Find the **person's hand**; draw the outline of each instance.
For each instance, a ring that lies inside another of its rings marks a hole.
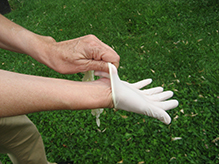
[[[170,116],[166,113],[166,110],[172,109],[178,106],[178,101],[176,100],[171,100],[165,101],[173,96],[173,92],[171,91],[167,91],[163,92],[163,88],[161,87],[157,87],[149,89],[143,90],[138,90],[141,88],[151,83],[153,81],[150,79],[142,80],[142,81],[132,84],[127,83],[129,82],[124,82],[120,80],[118,76],[116,67],[109,63],[110,75],[111,82],[112,94],[114,105],[115,108],[118,109],[126,110],[127,111],[145,115],[156,118],[165,123],[166,124],[170,124],[171,120]]]
[[[81,72],[85,72],[91,70],[96,70],[101,71],[108,72],[108,66],[107,62],[114,64],[118,69],[120,57],[112,48],[105,44],[93,35],[89,35],[70,40],[60,42],[56,42],[52,37],[48,36],[44,36],[36,34],[20,26],[9,20],[0,14],[0,48],[20,53],[23,53],[28,55],[51,68],[60,73],[67,74],[71,74]]]
[[[151,83],[153,81],[150,79],[146,79],[133,84],[131,84],[127,82],[121,81],[117,73],[117,70],[115,66],[109,63],[110,74],[103,72],[96,71],[95,74],[97,76],[107,77],[110,78],[111,82],[112,96],[113,100],[114,108],[145,115],[156,118],[165,123],[166,124],[170,124],[171,120],[170,116],[167,114],[166,110],[172,109],[178,106],[178,101],[176,100],[171,100],[165,101],[168,99],[172,97],[174,92],[170,91],[164,91],[163,93],[163,88],[161,87],[157,87],[149,89],[141,90],[140,89],[147,85]]]
[[[42,60],[44,64],[45,64],[56,71],[60,73],[66,74],[70,74],[74,73],[83,72],[90,70],[94,70],[107,72],[109,71],[108,66],[108,62],[114,64],[117,68],[119,65],[120,56],[110,47],[101,41],[96,37],[93,35],[88,35],[82,37],[70,40],[59,42],[53,42],[53,45],[50,49],[46,56]]]

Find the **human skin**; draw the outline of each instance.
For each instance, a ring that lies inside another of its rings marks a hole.
[[[110,83],[109,79],[103,78],[93,82],[80,82],[51,78],[27,75],[0,70],[0,117],[4,117],[43,111],[56,110],[78,110],[111,107],[113,106]],[[71,74],[79,72],[84,72],[90,70],[94,70],[108,72],[108,62],[113,63],[117,68],[119,65],[119,55],[111,48],[93,35],[89,35],[74,39],[60,42],[56,42],[52,37],[38,35],[14,23],[0,14],[0,47],[7,50],[26,54],[60,73],[67,74]]]
[[[51,68],[60,73],[66,74],[70,74],[92,70],[108,72],[108,62],[113,63],[118,69],[120,59],[119,55],[111,48],[93,35],[88,35],[74,39],[69,40],[60,42],[56,42],[52,37],[39,35],[32,32],[12,22],[0,14],[0,48],[6,49],[12,51],[29,55],[38,61],[46,65]]]
[[[106,78],[102,78],[98,80],[91,82],[83,82],[73,81],[61,79],[49,78],[37,76],[33,76],[10,72],[8,71],[0,70],[0,110],[0,117],[12,116],[31,113],[36,112],[56,110],[81,110],[85,109],[106,108],[106,107],[111,108],[113,107],[112,97],[111,93],[112,93],[111,89],[110,80]]]

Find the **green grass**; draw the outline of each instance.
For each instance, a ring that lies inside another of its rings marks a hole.
[[[114,48],[121,58],[119,73],[121,79],[132,83],[145,78],[153,78],[152,87],[162,85],[165,90],[173,90],[175,94],[173,98],[179,100],[179,107],[168,112],[172,118],[172,124],[165,125],[157,120],[149,117],[123,111],[115,112],[111,109],[106,109],[100,118],[101,122],[100,130],[105,132],[99,132],[95,120],[90,111],[61,111],[36,113],[28,115],[38,128],[44,140],[48,160],[56,162],[70,160],[76,163],[116,163],[121,161],[125,164],[142,162],[149,163],[195,163],[219,163],[219,141],[212,142],[219,136],[219,94],[218,90],[219,82],[219,4],[217,0],[169,0],[165,1],[159,0],[140,0],[136,1],[126,0],[102,1],[88,0],[82,1],[76,0],[72,1],[62,0],[53,1],[49,0],[41,1],[22,1],[10,0],[10,4],[13,10],[7,17],[15,22],[36,33],[53,36],[57,41],[70,39],[88,34],[93,34],[107,44]],[[67,75],[61,75],[34,60],[26,55],[0,50],[0,69],[8,70],[27,74],[76,80],[81,80],[83,74]],[[10,163],[6,155],[1,155],[2,162]],[[171,141],[172,137],[182,137],[181,140]],[[125,120],[121,115],[127,115]]]

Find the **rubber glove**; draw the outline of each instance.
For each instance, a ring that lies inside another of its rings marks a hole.
[[[91,110],[91,114],[94,116],[96,116],[96,121],[98,128],[100,125],[100,118],[99,120],[100,115],[103,111],[105,109],[101,108],[98,108],[100,109],[93,109]],[[83,81],[94,81],[94,71],[92,70],[90,71],[88,71],[83,74],[85,74],[82,80]]]
[[[156,118],[163,122],[163,123],[168,124],[172,121],[171,120],[170,116],[167,114],[166,110],[172,109],[178,106],[178,101],[176,100],[171,100],[165,101],[173,96],[173,92],[171,91],[164,91],[163,93],[163,88],[161,87],[157,87],[149,89],[143,90],[139,90],[142,88],[147,85],[151,83],[153,81],[150,79],[146,79],[133,84],[120,80],[119,76],[118,76],[116,67],[112,64],[110,63],[108,64],[109,68],[110,76],[112,92],[112,96],[114,105],[114,108],[145,115]],[[95,72],[95,75],[98,75],[107,77],[106,73]]]

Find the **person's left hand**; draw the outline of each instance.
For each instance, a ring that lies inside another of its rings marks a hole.
[[[155,118],[159,119],[161,121],[166,124],[170,124],[171,120],[171,118],[166,111],[174,108],[178,106],[178,101],[176,100],[166,100],[173,96],[173,92],[171,91],[163,91],[163,87],[157,87],[143,90],[139,90],[145,86],[146,86],[152,82],[152,80],[150,79],[146,79],[133,84],[120,80],[119,76],[118,75],[116,67],[109,63],[110,74],[103,72],[96,71],[95,74],[97,76],[110,78],[111,84],[112,96],[114,107],[115,109],[119,109],[140,114],[142,114]]]
[[[60,42],[54,42],[49,50],[50,51],[46,53],[47,55],[42,60],[44,64],[45,64],[56,71],[60,73],[66,74],[70,74],[74,73],[83,72],[90,70],[109,72],[108,63],[109,62],[113,64],[118,68],[120,59],[119,55],[110,47],[101,41],[96,37],[93,35],[87,35],[85,36],[74,39]]]

